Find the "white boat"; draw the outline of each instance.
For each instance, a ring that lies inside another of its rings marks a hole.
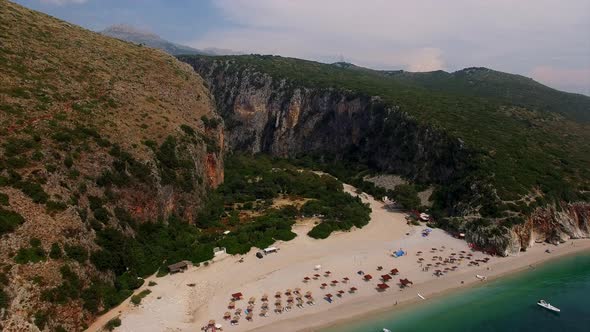
[[[425,300],[425,297],[419,293],[417,293],[418,297],[419,297],[423,300]]]
[[[540,306],[548,310],[555,312],[560,312],[560,309],[550,304],[543,300],[540,300],[536,303]]]
[[[486,280],[487,278],[486,276],[478,275],[477,273],[476,278],[478,278],[480,280]]]

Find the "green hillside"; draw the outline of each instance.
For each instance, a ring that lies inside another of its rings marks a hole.
[[[416,118],[420,122],[442,129],[463,140],[469,147],[482,152],[479,168],[480,175],[490,178],[500,198],[505,201],[517,200],[528,194],[540,191],[550,198],[571,201],[585,198],[583,193],[588,190],[590,178],[590,143],[589,124],[585,120],[590,98],[556,91],[521,76],[505,74],[485,69],[467,69],[451,74],[440,72],[414,74],[402,72],[381,72],[344,64],[332,65],[284,57],[251,55],[247,56],[233,56],[210,58],[220,60],[229,60],[238,68],[247,68],[267,73],[276,78],[286,78],[297,84],[309,87],[340,88],[363,94],[380,96],[387,104],[399,106],[401,110]]]

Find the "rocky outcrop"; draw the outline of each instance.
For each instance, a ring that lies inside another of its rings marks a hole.
[[[464,172],[471,153],[458,139],[450,137],[443,132],[432,127],[421,125],[397,107],[384,105],[378,97],[363,95],[349,91],[327,88],[311,88],[282,79],[277,79],[248,67],[241,67],[230,60],[219,60],[201,57],[179,57],[190,65],[206,80],[215,100],[218,111],[224,119],[226,126],[226,142],[228,150],[246,151],[252,153],[262,152],[283,157],[293,157],[304,154],[312,154],[322,156],[357,158],[382,171],[398,174],[418,182],[446,183]]]
[[[547,242],[554,244],[562,243],[570,239],[586,238],[590,237],[590,204],[582,202],[577,203],[563,204],[559,210],[554,206],[550,206],[543,208],[538,208],[529,216],[524,224],[515,226],[511,234],[511,245],[506,249],[507,254],[512,254],[531,247],[536,243]]]

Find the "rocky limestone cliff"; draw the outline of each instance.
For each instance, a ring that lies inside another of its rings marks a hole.
[[[476,154],[465,147],[460,140],[449,136],[445,132],[419,123],[395,106],[389,106],[382,103],[379,97],[362,95],[349,91],[335,89],[306,87],[285,79],[280,79],[236,63],[229,59],[201,57],[179,57],[183,61],[189,63],[207,82],[216,102],[218,111],[225,120],[228,149],[254,153],[263,152],[285,157],[291,157],[309,153],[339,157],[353,155],[380,171],[399,174],[414,181],[454,185],[457,181],[474,178],[467,178],[472,167],[477,167],[471,162]],[[570,238],[589,237],[589,205],[585,203],[567,205],[561,212],[551,207],[536,210],[523,225],[515,226],[507,232],[506,247],[495,249],[501,253],[507,255],[516,253],[542,241],[554,243]],[[469,192],[462,197],[462,201],[452,201],[451,213],[459,216],[473,213],[487,185],[483,182],[469,184]]]
[[[226,126],[226,143],[228,149],[255,153],[262,152],[283,157],[293,157],[304,154],[357,157],[381,171],[399,174],[419,182],[447,183],[464,171],[471,153],[459,140],[450,137],[440,130],[418,124],[414,119],[397,108],[386,106],[379,98],[336,89],[324,89],[305,87],[283,79],[275,79],[269,75],[247,68],[241,68],[229,61],[197,57],[180,57],[182,61],[189,63],[207,82],[216,102],[218,111],[224,119]]]
[[[505,251],[505,255],[514,254],[531,247],[537,243],[548,242],[556,245],[571,239],[587,238],[590,237],[590,204],[582,202],[577,203],[563,204],[559,210],[554,206],[550,206],[543,208],[538,208],[529,216],[524,224],[515,226],[510,233],[511,240],[509,245]]]

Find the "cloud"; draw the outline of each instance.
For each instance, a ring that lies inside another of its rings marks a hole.
[[[46,4],[61,6],[69,4],[82,4],[87,2],[89,0],[40,0],[41,3]]]
[[[548,64],[554,66],[581,66],[590,56],[590,40],[586,31],[590,31],[590,0],[570,0],[566,2],[557,0],[445,0],[362,0],[213,0],[214,5],[222,15],[224,23],[195,40],[189,42],[192,46],[237,49],[248,52],[277,54],[332,62],[342,57],[349,61],[366,66],[392,69],[425,70],[443,69],[454,70],[471,66],[485,66],[500,70],[528,74],[533,67]]]
[[[533,69],[530,74],[532,78],[540,82],[566,90],[573,91],[590,95],[590,67],[573,69],[567,68],[557,68],[549,66],[538,66]]]

